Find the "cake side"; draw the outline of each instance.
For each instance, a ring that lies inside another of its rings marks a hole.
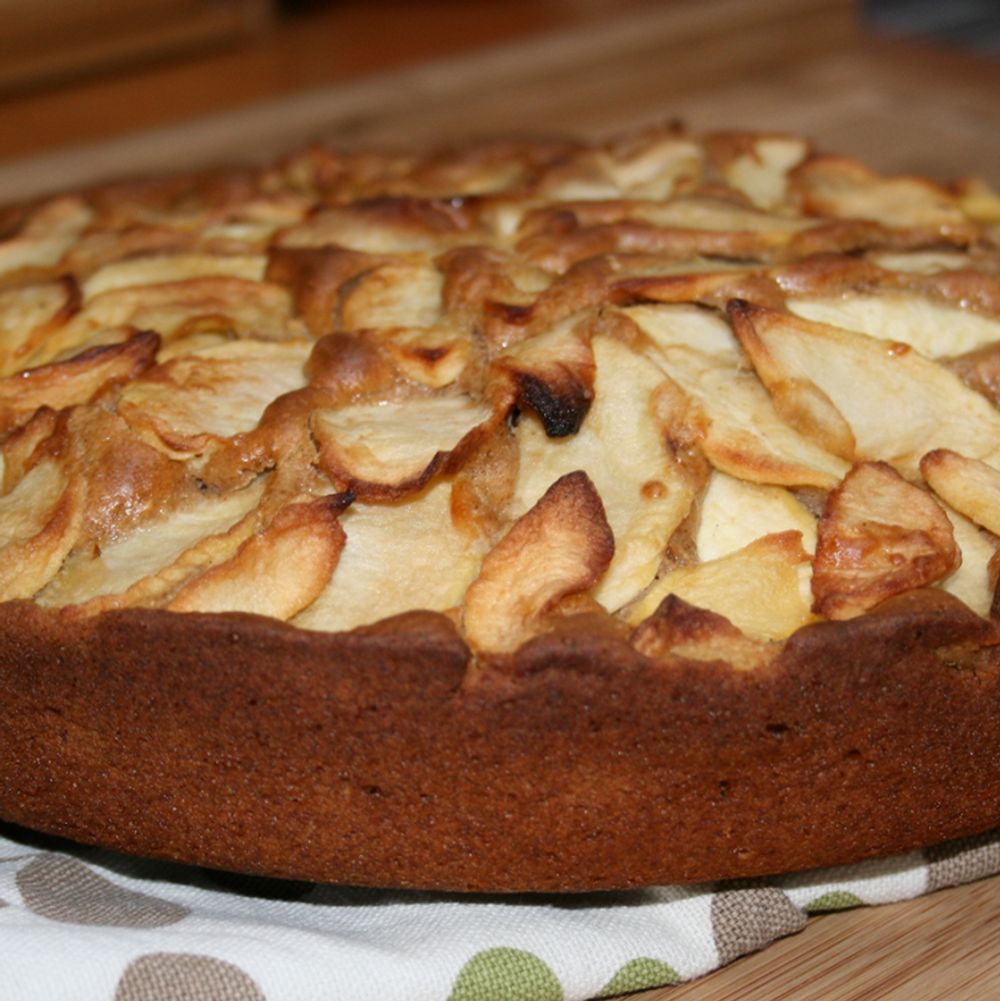
[[[272,875],[361,884],[491,891],[599,889],[769,874],[893,853],[988,827],[996,820],[998,662],[993,631],[948,598],[922,591],[862,619],[805,627],[768,668],[740,673],[724,662],[642,657],[622,641],[580,626],[541,638],[468,681],[468,650],[443,617],[415,613],[356,635],[304,634],[266,619],[233,615],[188,617],[162,611],[119,611],[70,629],[47,612],[15,604],[4,607],[0,669],[5,697],[0,723],[7,747],[0,773],[4,817],[44,830],[134,853]]]

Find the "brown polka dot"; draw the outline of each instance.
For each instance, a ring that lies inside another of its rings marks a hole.
[[[925,849],[924,854],[929,866],[927,891],[963,884],[1000,872],[1000,832],[994,831],[985,834],[951,841]]]
[[[712,929],[721,964],[726,964],[743,955],[762,948],[778,938],[799,931],[806,923],[806,915],[794,905],[785,893],[774,887],[748,887],[722,890],[713,896],[711,908]]]
[[[190,913],[186,907],[118,886],[74,859],[57,854],[43,854],[36,857],[16,873],[16,882],[26,907],[36,914],[54,921],[77,924],[137,928],[152,928],[177,923]]]
[[[138,958],[127,967],[115,990],[114,1001],[229,1001],[266,1001],[265,997],[253,979],[238,967],[228,962],[202,955],[174,953],[153,953]]]

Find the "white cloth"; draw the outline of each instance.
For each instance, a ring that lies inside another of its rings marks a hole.
[[[337,887],[221,874],[193,867],[139,860],[48,838],[0,824],[0,962],[5,997],[39,1001],[323,1001],[337,997],[369,1001],[577,1001],[694,978],[801,927],[812,912],[896,901],[1000,871],[1000,831],[891,859],[767,880],[579,895],[470,896]]]

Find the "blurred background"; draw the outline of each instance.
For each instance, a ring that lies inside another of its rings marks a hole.
[[[109,177],[269,158],[315,139],[341,146],[426,147],[487,135],[549,133],[596,135],[679,117],[695,128],[757,128],[805,133],[825,148],[856,155],[885,170],[918,171],[942,178],[974,173],[1000,184],[1000,2],[994,0],[307,0],[0,0],[0,202]]]

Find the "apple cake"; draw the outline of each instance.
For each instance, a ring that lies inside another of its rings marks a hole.
[[[251,872],[373,885],[481,890],[580,890],[758,875],[851,861],[975,832],[1000,823],[1000,370],[1000,197],[986,184],[883,175],[791,136],[735,133],[696,135],[671,125],[603,142],[497,141],[421,156],[308,149],[275,165],[109,185],[5,209],[0,218],[0,809],[3,819],[129,852]]]

